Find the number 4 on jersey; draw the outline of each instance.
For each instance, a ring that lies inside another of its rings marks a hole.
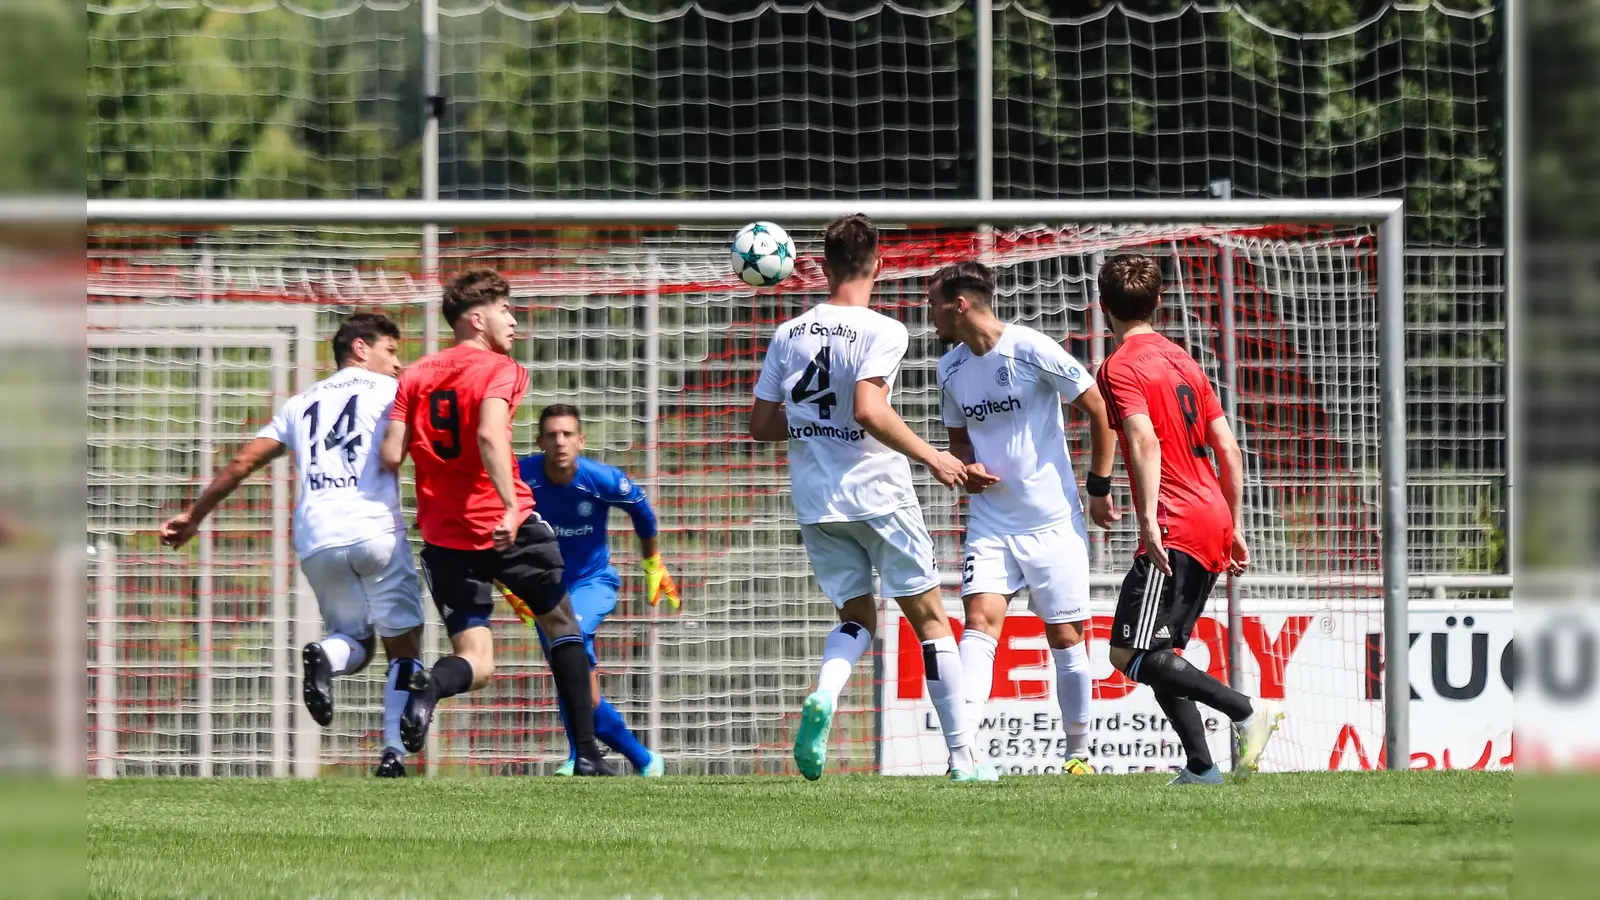
[[[817,353],[791,391],[791,400],[796,403],[812,403],[817,407],[819,420],[831,420],[831,410],[837,403],[837,396],[831,389],[830,366],[830,348],[824,346]]]

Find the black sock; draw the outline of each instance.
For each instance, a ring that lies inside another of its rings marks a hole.
[[[1252,710],[1251,700],[1191,664],[1171,650],[1144,651],[1135,657],[1128,667],[1127,674],[1134,680],[1180,698],[1202,703],[1227,715],[1234,721],[1239,721],[1249,716]]]
[[[437,698],[444,698],[463,693],[471,689],[474,675],[470,662],[458,656],[453,655],[440,658],[430,671],[432,688]]]
[[[1178,697],[1160,690],[1154,690],[1155,698],[1183,744],[1187,757],[1187,768],[1195,774],[1203,774],[1215,765],[1206,736],[1203,720],[1194,701]]]
[[[573,742],[577,755],[591,758],[600,755],[595,740],[590,662],[581,637],[575,635],[553,640],[547,653],[547,660],[559,696],[566,709]]]

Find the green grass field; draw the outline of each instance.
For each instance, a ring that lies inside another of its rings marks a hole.
[[[223,897],[373,898],[652,897],[1038,897],[1119,898],[1454,897],[1507,895],[1511,872],[1512,776],[1508,773],[1415,773],[1266,775],[1246,785],[1169,790],[1160,776],[1016,778],[989,785],[954,785],[935,779],[831,777],[813,785],[796,778],[694,778],[587,780],[520,778],[386,782],[364,779],[282,782],[254,780],[92,782],[88,789],[88,896],[98,898]]]

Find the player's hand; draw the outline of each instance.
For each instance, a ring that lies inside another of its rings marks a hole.
[[[967,491],[972,494],[980,494],[989,486],[999,483],[999,477],[988,472],[982,463],[973,463],[965,467],[964,478],[964,484]]]
[[[503,585],[499,585],[500,589],[505,600],[526,626],[532,627],[536,626],[536,618],[532,611],[522,599],[513,593]]]
[[[498,551],[503,551],[509,548],[513,542],[520,523],[520,512],[515,508],[506,510],[501,523],[492,531],[493,548]]]
[[[947,451],[938,451],[932,460],[928,461],[928,467],[936,479],[947,488],[955,489],[965,483],[967,466],[958,458]]]
[[[160,542],[170,548],[180,548],[197,534],[200,524],[187,511],[171,518],[162,524],[159,530]]]
[[[1111,530],[1117,522],[1121,520],[1122,515],[1109,496],[1089,497],[1089,511],[1091,519],[1096,525],[1106,530]]]
[[[1141,541],[1146,555],[1150,560],[1152,565],[1165,575],[1171,577],[1172,569],[1163,545],[1158,524],[1141,525]]]
[[[653,607],[657,606],[662,597],[666,598],[673,609],[680,609],[681,603],[675,584],[659,553],[653,556],[640,560],[645,573],[648,604]]]
[[[1241,532],[1236,529],[1233,534],[1230,550],[1228,567],[1227,571],[1232,575],[1241,575],[1248,568],[1250,557],[1246,541]]]

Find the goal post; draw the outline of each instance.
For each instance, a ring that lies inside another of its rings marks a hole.
[[[551,324],[521,359],[544,377],[542,403],[574,390],[604,410],[590,445],[651,482],[665,523],[681,516],[684,542],[698,541],[687,582],[718,598],[717,615],[687,617],[668,631],[654,614],[623,622],[630,637],[610,650],[620,657],[634,725],[673,732],[670,748],[700,760],[700,772],[742,771],[729,754],[754,753],[753,771],[777,771],[783,705],[813,664],[820,594],[773,613],[754,609],[765,591],[791,596],[809,571],[797,543],[782,536],[793,527],[782,455],[728,457],[734,422],[749,402],[745,373],[776,323],[816,298],[821,284],[814,263],[774,290],[757,291],[733,282],[725,242],[746,221],[771,220],[791,230],[803,256],[815,256],[820,225],[844,213],[866,213],[885,230],[889,304],[920,323],[921,286],[937,266],[978,251],[1001,272],[1003,317],[1074,334],[1084,360],[1106,336],[1090,321],[1091,261],[1126,248],[1170,256],[1169,314],[1214,378],[1246,355],[1258,393],[1241,415],[1241,440],[1267,487],[1248,496],[1274,508],[1251,511],[1270,535],[1258,551],[1262,572],[1241,582],[1297,599],[1344,591],[1353,622],[1381,632],[1381,653],[1348,635],[1326,664],[1364,668],[1368,702],[1381,693],[1382,748],[1387,767],[1404,769],[1410,760],[1407,528],[1404,209],[1402,200],[1205,200],[409,201],[89,201],[91,296],[183,303],[186,256],[198,243],[223,245],[219,291],[261,302],[314,302],[324,311],[394,307],[421,352],[438,348],[434,277],[475,262],[508,270],[516,294]],[[453,758],[481,753],[508,772],[535,759],[506,745],[503,734],[551,733],[495,694]],[[927,375],[938,353],[915,352],[899,390],[910,395],[907,420],[937,442],[936,386]],[[882,760],[904,745],[883,700],[868,699],[877,723],[860,725],[861,760]],[[941,499],[918,480],[947,570],[958,528],[960,500]],[[1133,545],[1126,531],[1093,538],[1115,548],[1094,578],[1102,603]],[[1224,292],[1216,272],[1223,251],[1240,266],[1226,317],[1213,314]],[[1253,350],[1221,353],[1211,344],[1224,324],[1250,336]],[[1224,637],[1230,659],[1249,659],[1235,628]],[[889,696],[896,672],[884,669],[879,684],[860,694]],[[1309,766],[1316,753],[1307,746],[1282,767]],[[436,228],[440,247],[421,248]],[[886,626],[883,654],[896,650]]]

